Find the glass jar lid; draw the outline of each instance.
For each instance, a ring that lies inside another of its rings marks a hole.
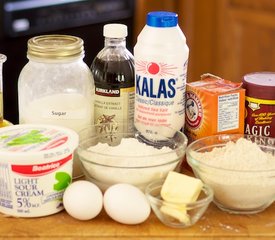
[[[65,59],[74,57],[83,56],[84,54],[83,40],[78,37],[67,35],[43,35],[37,36],[29,39],[28,44],[28,49],[27,53],[28,57],[35,57],[47,59]]]

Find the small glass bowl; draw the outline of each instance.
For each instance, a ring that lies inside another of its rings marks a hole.
[[[209,163],[205,157],[198,159],[197,154],[206,153],[211,151],[215,148],[218,149],[226,146],[227,143],[232,142],[236,142],[241,138],[249,140],[255,144],[264,152],[269,154],[275,160],[275,138],[270,138],[261,136],[257,136],[242,134],[222,134],[202,138],[193,142],[187,147],[186,154],[188,164],[191,166],[196,177],[200,179],[214,190],[214,197],[213,202],[222,210],[234,214],[253,214],[261,212],[273,203],[275,199],[275,162],[267,168],[257,164],[254,170],[248,169],[245,163],[245,159],[254,154],[258,159],[264,162],[259,153],[254,151],[249,152],[240,151],[239,154],[232,154],[232,151],[227,150],[232,155],[231,162],[240,162],[234,165],[234,169],[228,167],[228,162],[216,157],[214,163]]]
[[[170,227],[177,228],[184,228],[189,227],[195,224],[201,217],[205,212],[209,205],[213,199],[213,190],[208,186],[204,184],[200,194],[196,202],[190,203],[178,203],[168,202],[162,199],[161,194],[160,196],[161,189],[165,180],[163,179],[151,183],[146,187],[145,192],[146,196],[149,201],[153,211],[160,221],[164,224]]]

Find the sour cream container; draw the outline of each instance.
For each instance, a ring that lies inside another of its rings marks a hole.
[[[73,153],[78,144],[78,135],[73,130],[52,125],[28,124],[22,124],[6,127],[0,129],[0,212],[9,215],[19,217],[39,217],[54,214],[64,209],[62,202],[63,194],[67,186],[71,183],[72,177]]]
[[[275,72],[255,72],[247,74],[243,77],[243,86],[246,90],[245,103],[246,108],[245,121],[245,133],[254,135],[258,135],[270,137],[275,137]]]

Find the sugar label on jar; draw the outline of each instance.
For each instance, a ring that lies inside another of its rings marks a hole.
[[[20,116],[20,123],[36,123],[51,124],[60,125],[74,130],[77,132],[86,126],[92,123],[92,116],[93,111],[90,107],[89,99],[84,97],[79,94],[56,94],[37,99],[31,102],[24,110]]]

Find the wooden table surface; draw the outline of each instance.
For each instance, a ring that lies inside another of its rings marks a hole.
[[[234,215],[226,213],[220,210],[212,203],[205,214],[194,226],[184,229],[178,229],[167,227],[160,222],[152,212],[150,216],[144,223],[137,225],[124,225],[116,222],[109,218],[103,210],[96,218],[88,221],[82,221],[76,220],[71,217],[64,211],[50,216],[38,218],[21,218],[7,217],[0,214],[0,239],[95,239],[99,240],[124,239],[138,240],[151,239],[155,240],[160,239],[221,239],[275,239],[275,203],[261,213],[250,215]]]

